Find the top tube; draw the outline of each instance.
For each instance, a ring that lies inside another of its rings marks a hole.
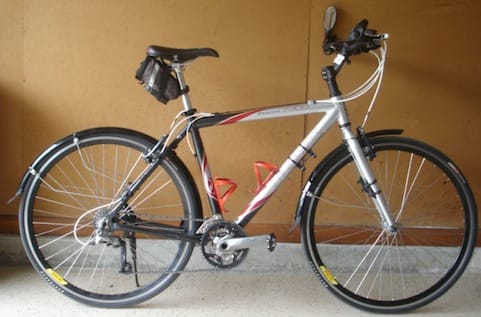
[[[198,119],[192,125],[198,128],[208,127],[218,125],[226,125],[244,122],[263,120],[311,114],[316,113],[324,113],[329,111],[335,107],[335,100],[327,102],[327,101],[322,100],[320,101],[309,101],[304,103],[281,105],[271,107],[219,113],[214,113],[210,116],[206,116]]]

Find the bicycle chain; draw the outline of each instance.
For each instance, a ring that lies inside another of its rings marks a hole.
[[[246,269],[242,269],[242,265],[233,267],[216,267],[192,269],[193,268],[185,268],[181,270],[168,270],[150,271],[136,272],[141,274],[150,273],[164,274],[166,273],[170,274],[199,273],[251,273],[255,274],[268,273],[277,273],[281,272],[286,273],[294,273],[307,272],[308,266],[306,261],[306,267],[287,268],[279,269],[251,269],[253,268]],[[221,221],[224,219],[215,217],[209,218],[190,218],[170,216],[146,214],[140,214],[136,213],[137,216],[148,215],[152,219],[168,221],[192,221],[202,223],[198,231],[202,231],[202,228],[207,228],[217,221]],[[204,257],[202,263],[211,265]],[[186,266],[193,262],[191,256]],[[200,250],[199,255],[200,256],[202,252]],[[135,272],[131,272],[130,274],[135,274]],[[199,244],[198,248],[200,248]]]

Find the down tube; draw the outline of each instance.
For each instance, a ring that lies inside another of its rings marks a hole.
[[[280,185],[290,174],[296,167],[300,167],[306,155],[310,154],[312,148],[330,127],[338,120],[338,109],[333,109],[326,112],[326,113],[317,124],[284,162],[277,173],[271,178],[250,202],[244,211],[235,221],[240,227],[245,227],[254,217],[261,208],[275,192]]]

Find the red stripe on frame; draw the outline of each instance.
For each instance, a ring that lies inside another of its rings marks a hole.
[[[272,194],[262,199],[257,202],[252,206],[248,206],[247,209],[240,215],[248,214],[258,209],[263,206],[272,195]]]
[[[261,110],[253,110],[251,111],[245,112],[231,117],[218,123],[218,125],[233,124],[256,113],[260,111]]]
[[[201,169],[204,186],[206,189],[208,195],[212,198],[216,200],[217,200],[217,196],[215,195],[214,186],[213,182],[211,178],[208,178],[206,171],[207,169],[207,158],[204,153],[204,155],[202,161],[202,165]]]

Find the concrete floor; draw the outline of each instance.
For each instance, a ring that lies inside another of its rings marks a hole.
[[[78,303],[57,292],[44,281],[21,257],[11,258],[6,257],[5,247],[0,249],[4,264],[0,265],[0,316],[86,316],[90,317],[101,316],[129,317],[142,316],[230,316],[370,316],[371,314],[353,308],[335,298],[321,285],[308,266],[301,245],[281,244],[273,254],[263,250],[252,249],[245,262],[235,271],[183,273],[173,285],[156,297],[136,307],[124,309],[100,309]],[[448,293],[430,305],[410,313],[409,316],[481,316],[481,271],[472,267],[479,264],[479,250],[470,268]],[[8,244],[12,247],[18,241],[10,239]],[[1,241],[9,240],[2,237]]]

